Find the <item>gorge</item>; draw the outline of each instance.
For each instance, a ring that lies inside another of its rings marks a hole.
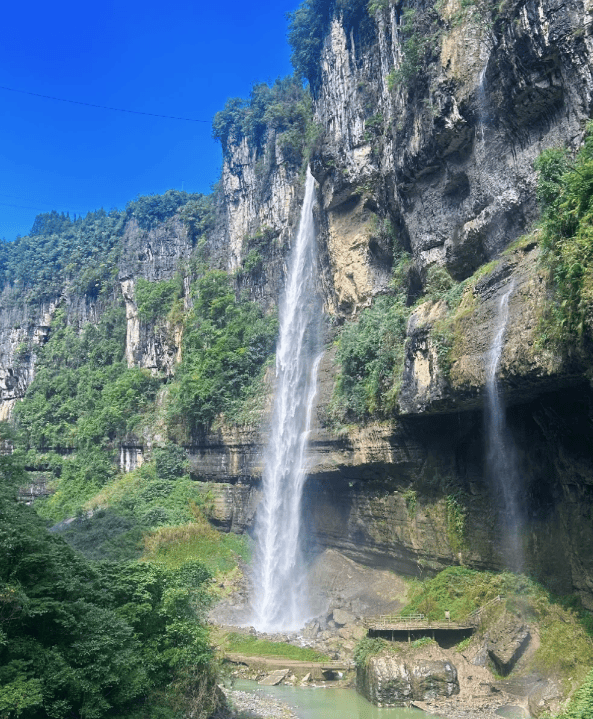
[[[429,580],[445,570],[470,592],[466,572],[500,572],[501,594],[513,585],[504,570],[521,571],[585,617],[593,610],[593,399],[591,388],[593,308],[592,178],[593,6],[587,0],[419,3],[307,1],[290,16],[289,33],[297,76],[255,87],[249,100],[230,101],[212,123],[223,150],[222,180],[209,198],[175,191],[129,203],[128,208],[72,221],[41,215],[40,230],[19,240],[3,260],[4,282],[0,303],[0,415],[19,430],[14,443],[29,475],[20,496],[38,496],[37,512],[75,545],[96,530],[95,558],[167,561],[193,542],[208,541],[236,556],[255,538],[253,623],[259,630],[296,629],[311,617],[300,593],[305,580],[296,537],[306,537],[303,562],[323,576],[325,616],[337,609],[360,619],[376,612],[369,576]],[[584,676],[583,660],[556,667],[558,694],[530,703],[533,713],[559,709]],[[520,647],[508,662],[484,643],[483,660],[507,671],[520,659],[533,607],[513,601],[513,639]],[[232,580],[219,579],[220,598],[233,616]],[[381,609],[399,611],[401,595],[384,588]],[[51,282],[38,266],[57,247]],[[346,577],[360,577],[352,594]],[[290,269],[307,255],[308,268]],[[431,662],[447,662],[435,648]]]

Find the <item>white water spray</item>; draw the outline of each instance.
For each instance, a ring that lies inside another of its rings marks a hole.
[[[507,290],[499,301],[496,332],[489,352],[486,367],[486,391],[485,424],[488,449],[488,469],[493,484],[502,494],[502,512],[504,516],[503,537],[503,554],[508,567],[515,571],[522,571],[524,562],[520,538],[520,533],[522,522],[519,499],[520,479],[515,448],[507,428],[504,403],[500,395],[497,374],[504,344],[504,336],[507,328],[509,309],[509,300],[515,286],[512,281]]]
[[[254,612],[252,623],[260,631],[286,631],[299,629],[309,617],[305,569],[301,546],[301,500],[306,471],[306,444],[316,390],[317,371],[320,359],[319,340],[321,321],[321,306],[315,289],[316,247],[313,217],[314,179],[308,170],[304,199],[297,236],[289,261],[287,283],[280,309],[280,329],[276,355],[276,388],[271,436],[264,455],[263,498],[258,510],[256,528],[256,550],[252,604]]]

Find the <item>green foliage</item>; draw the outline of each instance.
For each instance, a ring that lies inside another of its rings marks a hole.
[[[241,268],[238,272],[239,276],[258,273],[262,268],[264,260],[264,254],[269,254],[278,235],[277,231],[267,225],[263,225],[253,235],[245,237],[242,244],[242,253],[244,257]]]
[[[198,208],[204,207],[207,198],[199,193],[192,194],[177,190],[169,190],[161,195],[153,195],[139,196],[133,201],[127,202],[125,214],[127,219],[134,219],[138,224],[140,228],[148,230],[165,221],[173,216],[189,203],[191,202],[192,216]],[[186,211],[187,216],[191,214]]]
[[[587,676],[585,680],[581,686],[573,696],[568,707],[563,713],[556,717],[556,719],[590,719],[593,715],[593,670]]]
[[[543,260],[550,270],[556,291],[556,302],[548,315],[546,332],[567,349],[572,345],[578,344],[593,327],[593,126],[590,123],[583,147],[572,162],[563,150],[546,150],[534,164],[538,173],[538,197],[542,211],[542,238]]]
[[[409,311],[402,296],[383,296],[375,299],[372,306],[362,311],[357,321],[347,324],[339,335],[337,357],[341,370],[335,391],[342,399],[348,416],[355,418],[386,415],[394,409],[403,366],[406,327]]]
[[[2,243],[2,252],[0,256],[0,281],[3,286],[10,285],[18,290],[20,299],[26,298],[29,302],[42,300],[59,295],[67,283],[76,290],[95,296],[110,289],[113,283],[112,269],[116,264],[120,249],[119,242],[124,228],[125,214],[114,210],[106,213],[103,209],[72,220],[66,215],[54,212],[36,216],[30,236],[20,237],[13,243]]]
[[[175,568],[196,557],[213,573],[228,572],[236,568],[240,559],[244,562],[248,562],[251,554],[247,536],[219,532],[212,528],[199,512],[194,509],[192,521],[183,525],[159,527],[150,533],[146,533],[143,539],[144,551],[143,558],[169,568]]]
[[[329,26],[331,3],[327,0],[306,0],[293,12],[288,15],[289,23],[288,39],[292,49],[291,62],[297,74],[302,78],[308,80],[311,86],[316,87],[320,79],[320,73],[319,64],[325,32]]]
[[[238,653],[248,656],[263,656],[280,657],[293,660],[313,662],[320,662],[327,661],[329,657],[312,649],[305,648],[281,642],[274,642],[243,634],[237,633],[230,633],[227,637],[227,641],[225,651],[232,653]]]
[[[246,562],[249,558],[249,548],[246,537],[221,533],[213,529],[205,518],[208,511],[208,494],[204,492],[202,483],[192,481],[185,473],[186,463],[184,450],[171,445],[157,452],[154,460],[127,474],[116,476],[98,491],[92,482],[90,491],[76,495],[71,486],[64,486],[59,480],[57,493],[37,506],[41,515],[53,521],[69,516],[78,515],[73,521],[55,527],[68,543],[90,559],[128,561],[142,557],[172,570],[191,560],[198,559],[213,572],[226,572],[236,567],[239,556]],[[68,503],[54,501],[56,494],[67,497]]]
[[[411,593],[410,602],[402,613],[406,614],[419,612],[425,614],[429,620],[443,620],[445,611],[449,611],[452,621],[458,621],[499,595],[507,595],[513,593],[529,593],[534,591],[535,584],[524,577],[507,573],[497,574],[486,572],[481,572],[464,567],[455,566],[447,568],[432,578],[420,584]]]
[[[0,496],[0,713],[4,719],[76,716],[92,719],[130,715],[141,707],[145,717],[155,717],[158,692],[175,685],[191,670],[197,678],[211,676],[212,657],[206,630],[200,621],[209,602],[203,588],[210,575],[200,563],[188,563],[174,571],[147,564],[105,564],[92,566],[57,537],[50,535],[30,508],[18,504],[4,492]],[[16,481],[6,473],[7,464],[2,456],[0,462],[2,488]],[[206,703],[211,707],[211,695]]]
[[[474,285],[483,273],[483,268],[479,269],[473,276],[461,282],[456,282],[445,268],[435,264],[428,268],[425,284],[425,294],[421,301],[429,300],[435,302],[444,301],[448,312],[444,318],[434,323],[431,332],[431,338],[436,349],[439,369],[446,378],[449,374],[453,363],[453,349],[455,341],[455,334],[457,315],[457,311],[463,298],[465,289],[470,284]]]
[[[400,66],[391,72],[388,81],[389,87],[393,90],[400,86],[409,84],[418,74],[422,67],[427,51],[431,45],[431,37],[419,26],[420,15],[415,8],[404,8],[400,28],[400,35],[402,39],[403,58]]]
[[[395,651],[397,650],[392,644],[385,640],[380,638],[373,638],[365,637],[356,644],[353,656],[354,662],[357,667],[365,667],[370,658],[377,655],[386,650]]]
[[[295,77],[278,78],[271,86],[265,83],[254,84],[248,100],[233,97],[227,101],[223,110],[216,113],[213,120],[213,137],[221,142],[224,154],[229,151],[230,145],[239,143],[243,138],[247,138],[252,146],[261,151],[270,128],[277,134],[278,141],[284,152],[284,159],[298,166],[302,161],[305,151],[306,141],[312,121],[312,105],[309,93]]]
[[[377,13],[377,11],[386,9],[391,5],[392,0],[369,0],[367,7],[370,15],[373,15]]]
[[[473,637],[470,636],[460,642],[455,646],[455,650],[459,652],[462,652],[466,650],[469,646]]]
[[[179,210],[179,216],[186,225],[194,244],[213,227],[215,220],[214,197],[214,191],[212,195],[191,195],[193,199],[189,199]]]
[[[365,134],[364,136],[365,142],[371,142],[374,138],[383,135],[384,119],[382,114],[378,113],[373,115],[365,120]]]
[[[292,49],[291,60],[297,74],[302,78],[308,80],[312,87],[318,87],[320,80],[320,60],[324,37],[329,27],[332,15],[340,17],[348,37],[353,30],[355,34],[369,30],[371,22],[367,12],[367,0],[336,0],[332,2],[328,0],[306,0],[293,12],[288,14],[289,25],[288,39]]]
[[[177,276],[171,279],[158,282],[150,282],[140,277],[136,279],[135,286],[135,298],[140,318],[147,322],[153,323],[160,319],[164,319],[171,310],[175,301],[181,297],[183,292],[183,285],[181,276]]]
[[[417,492],[411,488],[408,488],[403,494],[403,495],[410,518],[412,518],[415,516],[417,504]]]
[[[15,410],[15,417],[28,447],[44,448],[77,447],[92,452],[95,448],[107,445],[133,428],[141,412],[154,398],[159,382],[143,370],[127,367],[124,361],[125,331],[125,316],[122,307],[114,307],[104,312],[97,324],[86,324],[79,335],[67,322],[64,313],[59,311],[55,313],[50,337],[39,353],[38,368],[34,381],[29,387],[24,400]]]
[[[519,617],[525,622],[536,622],[540,642],[534,661],[538,668],[566,680],[571,678],[577,681],[583,678],[583,674],[593,663],[593,642],[588,635],[577,614],[567,609],[540,585],[525,576],[508,573],[481,572],[463,567],[450,567],[430,579],[418,584],[410,593],[410,602],[403,613],[423,612],[430,620],[443,620],[445,611],[449,611],[452,621],[461,621],[470,613],[482,607],[499,595],[504,599],[488,607],[482,615],[482,631],[487,633],[489,623],[498,619],[505,613]]]
[[[436,641],[430,637],[422,637],[418,639],[411,642],[411,648],[420,648],[424,646],[437,645]]]
[[[200,431],[209,426],[218,414],[230,412],[237,402],[245,398],[252,383],[256,381],[267,359],[273,351],[277,333],[277,321],[275,316],[264,316],[259,306],[252,302],[236,301],[229,277],[225,272],[213,270],[201,277],[196,284],[194,308],[187,318],[183,341],[183,359],[176,373],[176,382],[171,388],[170,420],[173,426],[191,432]]]
[[[162,447],[155,448],[153,455],[155,463],[155,469],[157,477],[161,480],[172,481],[186,474],[188,470],[188,464],[186,452],[183,448],[173,444],[169,444]]]
[[[450,545],[453,552],[458,553],[462,550],[465,544],[466,534],[466,517],[467,511],[464,505],[462,495],[458,493],[454,495],[450,494],[446,498],[447,533]]]
[[[133,217],[142,229],[150,229],[179,211],[194,240],[203,234],[213,223],[212,199],[208,196],[171,190],[161,195],[142,196],[127,204],[125,211],[112,210],[108,212],[101,209],[71,220],[68,214],[53,212],[38,215],[28,236],[18,237],[16,242],[0,242],[0,289],[8,285],[19,291],[10,298],[12,302],[25,299],[29,302],[37,302],[59,296],[66,287],[91,296],[107,295],[113,288],[121,249],[121,240],[126,222]]]
[[[458,287],[461,283],[456,283],[444,266],[437,264],[433,264],[428,268],[424,288],[426,298],[435,301],[446,298],[448,294],[454,287]]]
[[[142,545],[143,533],[148,529],[142,527],[127,513],[121,514],[118,510],[99,508],[91,514],[81,514],[68,524],[60,533],[67,543],[86,557],[91,560],[129,561],[139,559],[142,553]]]
[[[246,274],[259,272],[263,265],[263,258],[259,251],[260,250],[252,249],[248,253],[243,262],[242,267],[243,272],[248,273]]]
[[[64,455],[53,454],[52,469],[58,478],[54,485],[55,492],[48,498],[35,503],[40,516],[55,522],[78,514],[85,503],[91,499],[104,486],[115,477],[116,471],[111,454],[100,447],[80,448],[76,453]],[[42,455],[36,455],[41,459]]]

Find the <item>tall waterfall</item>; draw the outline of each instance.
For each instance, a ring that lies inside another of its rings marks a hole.
[[[256,526],[256,551],[252,605],[254,612],[253,625],[262,631],[297,630],[309,618],[305,570],[301,547],[301,496],[306,473],[306,443],[316,389],[321,321],[321,305],[315,289],[316,245],[313,217],[314,179],[308,170],[304,198],[297,237],[289,259],[286,289],[280,308],[280,329],[276,355],[276,388],[272,426],[268,445],[264,454],[263,497],[258,510]]]
[[[509,309],[509,300],[514,288],[513,281],[499,300],[496,331],[488,355],[486,366],[486,388],[485,425],[488,450],[487,454],[488,470],[493,488],[501,493],[503,522],[503,557],[509,569],[520,572],[523,568],[523,553],[520,536],[522,520],[519,500],[520,478],[515,447],[507,428],[504,402],[501,397],[497,374],[504,344],[504,336],[507,328]]]

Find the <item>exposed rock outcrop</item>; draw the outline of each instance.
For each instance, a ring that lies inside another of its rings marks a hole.
[[[560,6],[546,0],[497,6],[484,3],[468,6],[453,0],[437,7],[413,6],[406,30],[398,7],[392,4],[352,30],[345,26],[340,15],[334,17],[325,38],[321,58],[321,78],[315,89],[315,109],[325,132],[323,146],[314,166],[328,218],[328,246],[332,245],[331,216],[339,207],[365,195],[367,206],[393,222],[398,238],[411,249],[419,271],[434,263],[445,264],[454,277],[462,280],[519,236],[536,216],[534,160],[544,148],[559,145],[578,146],[591,108],[593,77],[591,71],[591,7],[579,1]],[[343,292],[338,257],[333,255],[335,281]],[[434,42],[422,44],[421,36],[433,33]],[[363,228],[364,223],[352,215],[352,224]],[[409,54],[418,53],[414,66]],[[371,242],[365,248],[370,259]],[[356,249],[363,256],[365,247]]]
[[[357,689],[370,701],[378,706],[402,706],[413,700],[425,701],[443,697],[450,697],[459,693],[459,684],[456,667],[447,659],[429,659],[397,654],[387,651],[369,658],[364,666],[360,665],[357,670]]]

